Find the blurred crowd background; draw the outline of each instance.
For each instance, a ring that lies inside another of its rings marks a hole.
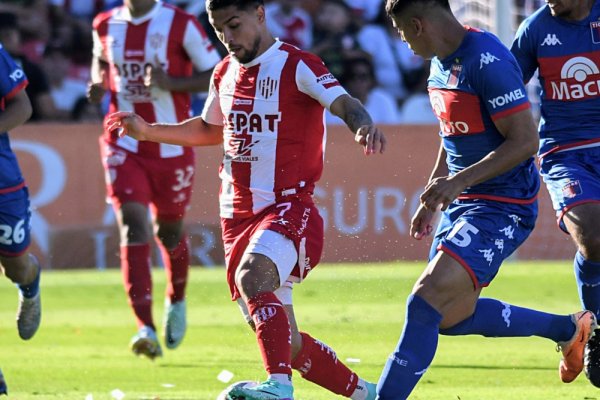
[[[275,37],[320,56],[331,71],[353,96],[361,100],[378,124],[423,124],[436,123],[426,91],[426,82],[429,67],[428,62],[413,54],[397,35],[385,14],[382,0],[266,0],[267,20],[270,29]],[[0,0],[0,43],[22,66],[29,79],[28,93],[34,108],[32,121],[90,122],[101,121],[104,115],[103,106],[90,105],[85,98],[89,78],[92,49],[92,20],[96,14],[122,4],[122,0]],[[505,24],[494,17],[509,0],[451,0],[451,4],[463,22],[493,31]],[[216,38],[208,22],[203,0],[165,0],[197,16],[223,56],[226,52]],[[522,18],[536,9],[544,0],[512,0],[510,35]],[[203,94],[194,94],[194,113],[200,113],[203,102]],[[343,123],[335,117],[328,114],[327,120],[329,124]]]

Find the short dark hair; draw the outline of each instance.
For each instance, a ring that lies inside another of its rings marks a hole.
[[[207,11],[213,11],[231,6],[234,6],[240,9],[244,10],[252,6],[256,8],[256,7],[264,5],[264,0],[206,0],[206,7]]]
[[[18,24],[18,18],[16,14],[8,12],[1,12],[0,15],[0,30],[17,30],[19,29]]]
[[[344,69],[342,74],[340,77],[340,81],[342,85],[346,85],[349,81],[355,77],[354,70],[354,66],[363,66],[367,67],[369,77],[376,83],[376,78],[372,61],[370,57],[366,55],[355,55],[344,58]]]
[[[386,13],[391,17],[395,15],[398,15],[405,11],[409,6],[418,5],[433,5],[441,7],[448,10],[451,10],[449,0],[387,0],[385,7]]]

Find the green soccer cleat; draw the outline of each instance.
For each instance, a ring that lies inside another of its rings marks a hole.
[[[368,393],[366,400],[376,400],[377,396],[377,391],[376,393],[377,385],[376,383],[366,382],[365,381],[365,385],[367,389]]]
[[[181,302],[172,303],[167,299],[165,302],[165,310],[163,331],[165,344],[167,348],[174,349],[180,345],[184,337],[187,328],[186,315],[186,304],[185,300],[179,301]]]
[[[162,350],[154,330],[148,326],[143,326],[133,337],[130,343],[130,348],[135,355],[146,357],[152,360],[162,356]]]
[[[285,385],[273,380],[268,380],[252,388],[237,387],[233,388],[229,393],[226,400],[293,400],[293,387],[290,385]]]

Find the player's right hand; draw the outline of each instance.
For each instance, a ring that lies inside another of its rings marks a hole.
[[[140,116],[132,112],[122,112],[111,113],[105,120],[105,127],[108,132],[118,131],[117,132],[120,138],[127,135],[141,141],[145,139],[145,132],[150,125]]]

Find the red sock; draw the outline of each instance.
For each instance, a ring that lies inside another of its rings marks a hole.
[[[171,303],[175,303],[185,299],[185,289],[188,281],[189,261],[190,261],[187,240],[183,237],[174,249],[168,249],[159,241],[157,241],[159,245],[164,263],[167,280],[166,295],[170,300]]]
[[[152,316],[152,284],[150,268],[150,248],[148,244],[134,244],[136,245],[122,246],[120,255],[121,261],[121,270],[125,288],[129,299],[129,303],[133,310],[135,315],[138,328],[144,325],[150,326],[155,329]]]
[[[358,376],[346,366],[338,359],[336,354],[331,348],[310,336],[307,333],[301,332],[302,340],[302,348],[292,362],[292,367],[300,372],[302,377],[336,394],[348,397],[352,395],[358,383]]]
[[[256,334],[264,365],[268,374],[292,374],[291,365],[291,331],[288,318],[282,304],[273,292],[263,292],[248,300],[247,305],[249,313],[252,317],[256,328]]]

